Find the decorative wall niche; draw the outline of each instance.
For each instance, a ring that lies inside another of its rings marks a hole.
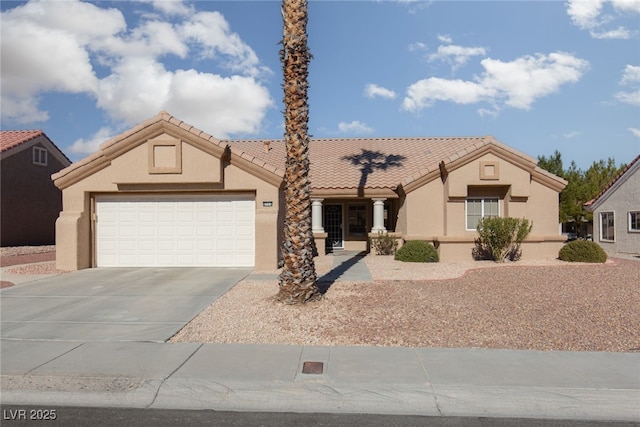
[[[149,174],[182,174],[182,144],[180,140],[170,139],[158,139],[148,141],[149,163]]]
[[[500,170],[499,166],[500,166],[498,161],[480,161],[480,169],[479,174],[480,180],[500,180]]]

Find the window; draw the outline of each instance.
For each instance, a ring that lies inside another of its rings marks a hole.
[[[470,198],[466,200],[466,230],[477,230],[477,225],[481,218],[486,217],[499,217],[499,198]]]
[[[629,231],[636,232],[640,232],[640,211],[632,211],[634,212],[629,212]]]
[[[366,205],[348,205],[348,234],[352,236],[367,236],[366,211]]]
[[[34,146],[33,149],[33,162],[34,164],[46,166],[47,164],[47,155],[48,153],[46,149],[40,147]]]
[[[600,212],[600,241],[615,241],[614,224],[614,212]]]

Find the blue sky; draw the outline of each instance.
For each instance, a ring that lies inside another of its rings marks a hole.
[[[309,5],[309,46],[314,57],[310,67],[310,133],[316,137],[360,137],[493,135],[499,140],[534,157],[560,151],[567,165],[572,159],[584,170],[594,161],[614,157],[617,163],[627,163],[640,153],[640,0],[590,1],[311,1]],[[1,129],[42,129],[74,162],[95,151],[101,142],[164,110],[219,138],[281,138],[283,134],[282,74],[279,54],[282,26],[279,1],[37,1],[1,1]]]

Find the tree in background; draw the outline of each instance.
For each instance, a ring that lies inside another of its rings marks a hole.
[[[585,171],[579,169],[573,160],[567,169],[564,169],[561,155],[557,150],[550,157],[538,156],[538,166],[568,181],[567,185],[560,195],[559,222],[566,224],[579,224],[585,221],[593,221],[592,213],[584,210],[584,204],[595,197],[621,172],[625,165],[616,166],[613,157],[595,162]]]
[[[308,9],[306,0],[284,0],[282,5],[283,27],[283,47],[280,52],[280,58],[283,65],[284,83],[286,161],[284,182],[285,208],[284,240],[282,250],[284,265],[279,278],[279,291],[276,298],[280,301],[289,304],[303,303],[319,299],[321,295],[317,285],[317,279],[313,257],[313,238],[311,220],[311,202],[310,197],[311,185],[309,177],[308,94],[308,67],[311,57],[307,44],[307,33]]]

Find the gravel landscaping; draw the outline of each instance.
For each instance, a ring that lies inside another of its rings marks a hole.
[[[228,343],[264,343],[310,345],[349,345],[546,350],[634,352],[640,349],[640,261],[616,259],[603,264],[571,264],[553,260],[499,264],[487,262],[421,264],[404,264],[387,257],[366,257],[366,261],[375,280],[371,283],[334,282],[321,301],[300,306],[287,306],[276,302],[277,280],[244,280],[206,309],[172,338],[172,342]]]
[[[4,247],[0,248],[0,266],[4,267],[8,266],[32,263],[48,261],[55,261],[55,245],[48,245],[44,246],[31,246],[9,247]]]
[[[555,259],[498,264],[492,262],[402,263],[385,256],[366,256],[365,261],[375,282],[333,282],[321,301],[300,306],[288,306],[276,302],[277,279],[242,281],[202,312],[169,341],[174,342],[225,343],[267,343],[309,345],[362,345],[418,347],[487,348],[542,350],[640,352],[640,258],[625,259],[612,258],[605,264],[566,263]],[[28,248],[2,248],[2,261],[3,271],[19,274],[62,273],[55,269],[55,262],[42,260],[42,256],[55,257],[55,247],[32,247]],[[317,259],[316,267],[319,277],[331,270],[333,257]],[[275,270],[255,272],[261,274],[278,274]],[[32,264],[18,266],[26,261]]]

